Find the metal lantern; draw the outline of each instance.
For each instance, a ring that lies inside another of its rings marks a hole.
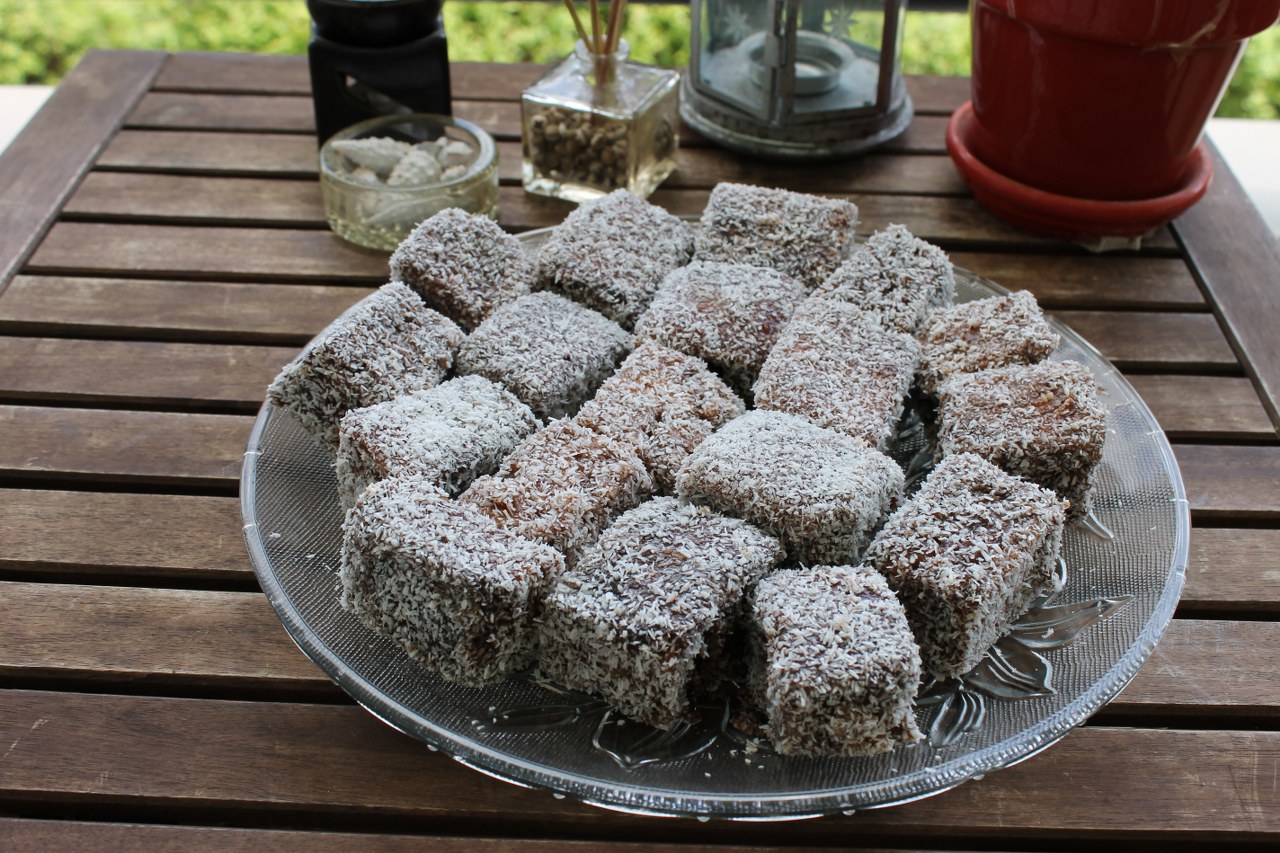
[[[681,117],[698,131],[728,148],[761,156],[815,159],[851,155],[885,142],[905,130],[914,114],[898,65],[907,0],[692,0],[692,56],[682,87]]]

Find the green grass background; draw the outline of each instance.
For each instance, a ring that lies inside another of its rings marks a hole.
[[[303,0],[0,0],[0,84],[56,84],[90,47],[290,54],[305,52],[310,22]],[[447,0],[444,10],[451,59],[461,61],[553,61],[570,51],[575,35],[567,12],[556,2],[463,2]],[[959,14],[909,12],[901,63],[906,73],[968,74],[970,49],[967,17]],[[1218,116],[1280,119],[1280,28],[1273,28],[1253,38],[1218,111]],[[681,5],[644,5],[630,4],[625,34],[637,60],[678,68],[688,62],[689,8]]]

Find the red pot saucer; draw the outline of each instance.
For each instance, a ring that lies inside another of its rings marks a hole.
[[[1181,185],[1172,193],[1148,199],[1116,201],[1072,197],[1044,191],[1012,179],[998,172],[976,157],[967,143],[973,130],[975,120],[971,101],[967,101],[953,113],[946,130],[947,149],[957,168],[979,202],[998,217],[1028,231],[1050,237],[1096,244],[1100,238],[1137,238],[1170,221],[1193,205],[1207,190],[1212,174],[1212,163],[1204,142],[1195,147]]]

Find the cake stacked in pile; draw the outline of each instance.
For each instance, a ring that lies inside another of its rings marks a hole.
[[[955,675],[966,672],[1036,599],[1053,591],[1064,522],[1087,510],[1092,473],[1101,455],[1106,420],[1091,374],[1078,363],[1046,360],[1059,343],[1030,293],[954,305],[954,275],[945,253],[894,224],[856,245],[857,206],[847,201],[724,183],[714,190],[698,228],[621,190],[579,208],[534,252],[487,220],[450,209],[420,224],[391,257],[392,281],[347,311],[281,372],[268,393],[334,454],[345,517],[341,574],[343,605],[446,680],[481,686],[533,665],[549,680],[598,695],[634,719],[663,728],[688,717],[701,698],[732,693],[785,755],[870,755],[919,738],[913,706],[922,674]],[[891,456],[905,402],[913,392],[937,407],[936,466],[914,495],[904,495],[904,473]]]

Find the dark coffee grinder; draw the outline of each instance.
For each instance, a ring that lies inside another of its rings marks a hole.
[[[308,50],[318,143],[345,127],[376,116],[400,112],[452,113],[446,37],[440,12],[443,0],[306,0],[314,24]]]

